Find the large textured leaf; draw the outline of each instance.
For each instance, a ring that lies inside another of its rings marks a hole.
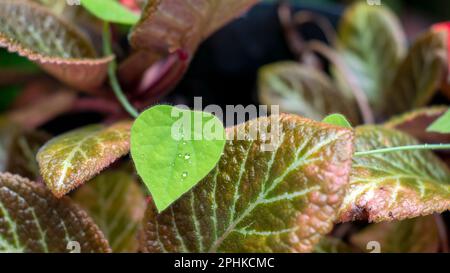
[[[83,207],[99,226],[110,243],[113,252],[135,252],[138,250],[137,231],[145,212],[145,198],[142,190],[135,180],[132,175],[124,171],[106,171],[92,180],[92,181],[75,192],[74,200]]]
[[[354,124],[358,124],[359,120],[357,108],[353,99],[349,98],[337,89],[329,78],[319,70],[294,62],[287,61],[268,65],[262,68],[259,73],[259,99],[262,104],[273,105],[279,105],[282,112],[298,114],[310,118],[317,120],[321,120],[329,114],[336,113],[341,113],[348,117]]]
[[[431,151],[421,150],[395,152],[354,157],[349,190],[340,211],[340,221],[349,221],[357,219],[362,219],[376,222],[392,220],[399,220],[444,211],[450,209],[450,171]],[[364,126],[356,129],[356,150],[360,152],[382,148],[417,144],[419,142],[408,135],[398,131],[378,126]]]
[[[68,246],[71,242],[79,244],[81,252],[111,252],[108,244],[101,232],[84,211],[74,204],[70,200],[65,198],[58,200],[43,186],[32,182],[26,179],[6,173],[0,173],[0,252],[69,252]]]
[[[383,106],[385,102],[383,96],[383,91],[391,85],[396,70],[403,58],[406,52],[406,44],[404,34],[396,17],[387,9],[381,6],[371,6],[364,2],[359,2],[348,9],[341,20],[338,31],[338,49],[341,53],[347,66],[354,75],[353,79],[353,83],[365,92],[371,105],[377,113]],[[339,80],[341,73],[335,73],[335,75],[341,83],[347,81]]]
[[[192,190],[161,214],[157,214],[153,203],[147,210],[141,239],[143,251],[150,252],[300,252],[311,251],[322,235],[328,233],[331,229],[347,185],[353,147],[353,132],[349,129],[315,122],[295,116],[283,115],[270,118],[260,118],[229,129],[228,134],[236,136],[241,135],[246,136],[245,140],[229,139],[219,165]],[[276,144],[273,151],[262,151],[263,139],[268,139],[268,135],[263,133],[257,139],[251,140],[247,133],[256,127],[262,128],[270,127],[273,133],[279,121],[281,139],[271,144]]]
[[[350,240],[352,243],[362,249],[366,249],[366,246],[369,242],[374,241],[380,243],[380,249],[382,253],[412,253],[425,252],[423,253],[437,252],[439,248],[439,235],[437,226],[434,217],[430,215],[431,216],[421,217],[401,221],[380,223],[371,225],[360,232],[352,236]]]
[[[441,32],[427,32],[417,39],[410,49],[408,55],[399,68],[392,85],[390,88],[381,90],[385,92],[383,97],[389,99],[389,103],[385,103],[383,111],[385,117],[411,110],[414,108],[426,105],[440,87],[447,68],[446,37],[445,33]]]
[[[96,54],[90,42],[77,30],[57,17],[50,11],[44,7],[28,1],[18,0],[2,0],[0,3],[0,46],[8,48],[11,51],[16,52],[25,57],[36,62],[44,69],[60,80],[74,87],[87,90],[97,87],[102,84],[106,76],[108,63],[113,59],[109,57],[97,59]]]
[[[119,158],[129,152],[130,140],[130,132],[131,122],[126,121],[117,123],[107,127],[100,125],[92,125],[69,132],[53,139],[44,145],[40,150],[37,156],[42,176],[45,182],[55,196],[60,197],[77,187],[97,174],[106,167]]]

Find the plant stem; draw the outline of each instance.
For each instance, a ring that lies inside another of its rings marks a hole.
[[[116,76],[116,69],[117,65],[115,59],[111,61],[108,67],[108,73],[110,81],[111,86],[117,98],[124,108],[132,117],[137,118],[139,114],[137,110],[131,105],[120,86],[119,82]],[[106,56],[112,55],[111,36],[109,24],[106,22],[104,22],[103,33],[103,49]]]
[[[356,152],[355,151],[354,156],[363,156],[376,154],[394,152],[400,151],[419,150],[437,150],[450,149],[450,144],[423,144],[421,145],[411,145],[395,147],[385,148],[367,151],[360,152]]]

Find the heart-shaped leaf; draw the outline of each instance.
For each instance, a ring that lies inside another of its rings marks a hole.
[[[433,96],[439,89],[441,85],[447,68],[446,45],[446,35],[441,32],[427,32],[418,38],[411,47],[407,56],[398,69],[391,87],[380,91],[384,91],[383,98],[389,98],[390,103],[384,103],[383,114],[387,116],[400,113],[424,106],[431,100]]]
[[[385,102],[382,92],[391,86],[395,74],[391,71],[396,71],[406,52],[406,39],[400,24],[394,14],[388,9],[381,6],[372,6],[362,2],[357,2],[346,11],[341,20],[338,31],[338,40],[337,49],[342,54],[345,63],[354,76],[352,78],[353,84],[357,86],[366,93],[369,102],[376,113],[380,112]],[[340,73],[333,73],[340,84],[348,81],[339,79],[343,75]]]
[[[432,124],[428,127],[427,131],[432,132],[434,132],[444,134],[450,134],[450,110],[449,110],[445,113],[438,119]]]
[[[439,232],[434,217],[430,215],[431,216],[421,217],[395,222],[389,222],[374,224],[364,229],[360,232],[351,236],[350,241],[355,245],[362,249],[366,249],[367,244],[371,241],[379,242],[382,253],[433,253],[438,251],[439,245]]]
[[[45,182],[55,196],[61,197],[88,180],[97,174],[116,160],[129,152],[130,132],[131,122],[126,121],[117,123],[107,127],[100,125],[93,125],[85,127],[66,133],[51,140],[42,147],[37,156],[42,176]]]
[[[231,140],[227,142],[222,158],[214,170],[192,190],[161,214],[157,214],[154,206],[151,202],[145,216],[141,242],[143,251],[148,252],[302,252],[311,251],[320,238],[331,230],[347,186],[353,150],[353,131],[349,129],[316,122],[291,115],[284,115],[259,118],[229,129],[227,133]],[[250,137],[256,128],[260,129],[258,137]],[[271,138],[271,152],[264,148]]]
[[[345,115],[356,124],[360,122],[355,102],[352,98],[345,95],[336,88],[330,78],[322,72],[316,69],[295,62],[287,61],[268,65],[260,69],[259,76],[259,99],[262,104],[273,105],[279,105],[281,112],[297,114],[316,120],[322,120],[326,115],[334,113],[341,113]]]
[[[8,48],[9,51],[15,52],[37,63],[48,72],[60,80],[76,88],[87,90],[97,87],[102,84],[106,77],[108,64],[112,59],[112,57],[96,58],[96,54],[90,42],[76,29],[53,14],[44,7],[29,1],[17,0],[4,0],[0,2],[0,46]]]
[[[212,170],[219,160],[225,144],[225,134],[222,122],[213,115],[204,112],[187,110],[165,105],[158,105],[143,112],[136,120],[132,128],[131,139],[131,154],[138,173],[145,183],[151,193],[157,208],[161,212],[200,181]]]
[[[79,246],[81,252],[111,252],[108,244],[101,232],[84,211],[66,198],[58,200],[43,186],[32,182],[26,179],[6,173],[0,173],[0,252],[68,252],[72,250],[70,246]]]
[[[333,125],[340,126],[348,128],[352,128],[352,126],[345,116],[340,114],[332,114],[330,115],[329,115],[322,120],[322,122]]]
[[[137,231],[144,215],[146,205],[144,195],[141,188],[136,182],[132,175],[124,171],[106,171],[75,192],[73,199],[82,206],[99,226],[110,243],[113,252],[134,252],[138,251]]]
[[[126,8],[125,6],[121,5],[118,1],[114,0],[83,0],[81,3],[87,10],[97,17],[103,20],[109,22],[130,25],[134,25],[139,19],[139,15]]]
[[[340,221],[349,221],[359,219],[377,222],[393,220],[400,220],[444,211],[450,209],[450,170],[431,151],[423,150],[411,150],[407,151],[367,155],[354,157],[349,191],[346,196],[340,211]],[[390,147],[394,147],[419,144],[414,138],[399,131],[385,128],[380,126],[364,126],[356,129],[356,148],[358,152]]]

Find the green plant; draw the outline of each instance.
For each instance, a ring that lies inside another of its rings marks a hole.
[[[450,149],[448,107],[417,108],[426,106],[438,90],[447,88],[449,56],[448,28],[439,26],[424,34],[408,50],[396,17],[383,8],[357,4],[349,8],[342,20],[334,49],[318,42],[310,42],[299,52],[313,58],[317,52],[330,59],[329,72],[307,63],[287,62],[269,65],[261,69],[259,92],[261,103],[280,106],[285,114],[257,118],[224,130],[222,123],[212,114],[164,105],[152,106],[181,79],[202,40],[258,1],[254,0],[206,1],[194,6],[188,1],[147,1],[139,11],[140,1],[134,1],[133,10],[114,0],[84,1],[82,7],[57,7],[46,1],[0,0],[0,45],[24,57],[14,62],[24,74],[19,78],[28,80],[44,71],[54,78],[38,81],[44,87],[25,92],[38,94],[34,105],[20,105],[0,120],[0,220],[7,225],[0,232],[0,252],[65,252],[69,242],[77,241],[83,252],[318,252],[354,251],[342,242],[328,236],[335,224],[358,220],[384,223],[370,226],[350,239],[354,246],[364,249],[366,241],[376,235],[389,251],[437,251],[439,231],[432,217],[414,218],[446,211],[450,208],[450,169],[432,150]],[[42,124],[69,111],[87,110],[103,113],[105,122],[76,129],[52,138],[36,129]],[[256,138],[250,138],[253,128],[273,128],[280,124],[280,137],[271,150],[264,150],[268,135],[259,131]],[[420,236],[422,229],[433,229],[429,239],[420,244],[397,242],[393,234]],[[93,44],[76,27],[83,24],[98,38],[103,38],[103,58],[97,55]],[[173,129],[179,120],[174,112],[191,120],[201,120],[202,126],[179,127],[179,138],[173,138]],[[131,49],[121,48],[119,38],[127,35]],[[151,74],[150,85],[142,80],[150,68]],[[139,185],[140,179],[152,195],[146,200],[147,191]],[[391,120],[377,125],[364,124],[387,119]],[[59,19],[62,14],[69,22]],[[131,158],[123,158],[131,151]],[[400,116],[390,117],[412,110]]]

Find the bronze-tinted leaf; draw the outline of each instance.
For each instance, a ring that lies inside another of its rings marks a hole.
[[[433,253],[438,251],[439,247],[439,235],[437,226],[433,215],[400,221],[380,223],[371,225],[351,237],[350,241],[355,245],[362,249],[366,249],[367,244],[371,241],[375,241],[380,243],[381,253]]]
[[[448,110],[448,107],[444,106],[435,106],[433,107],[423,108],[412,111],[393,118],[384,124],[387,128],[397,129],[406,133],[414,137],[423,143],[450,143],[450,134],[444,134],[429,132],[427,130],[428,127]]]
[[[283,115],[256,119],[229,129],[227,133],[229,138],[222,157],[215,169],[191,191],[187,193],[160,215],[152,202],[147,210],[141,239],[142,250],[146,252],[304,252],[311,251],[320,238],[331,230],[347,186],[353,150],[353,130],[316,122],[291,115]],[[277,124],[280,131],[279,138],[272,138],[273,149],[264,152],[264,145],[271,136],[277,136]],[[259,137],[249,138],[255,129],[259,129]]]
[[[382,6],[371,6],[364,2],[359,1],[346,11],[341,20],[338,31],[338,40],[337,49],[341,53],[348,68],[354,75],[351,80],[356,82],[352,83],[364,91],[375,113],[379,113],[385,103],[384,91],[391,86],[395,74],[391,71],[396,71],[406,53],[406,39],[402,29],[398,20],[388,9]],[[338,79],[344,74],[338,73],[334,73],[338,83],[346,83],[346,80]]]
[[[44,145],[40,150],[37,156],[42,176],[45,182],[50,189],[57,197],[61,197],[81,184],[90,179],[119,158],[129,152],[129,143],[131,122],[126,121],[117,123],[107,127],[100,125],[93,125],[81,128],[64,134],[53,139]]]
[[[83,207],[99,226],[110,243],[113,252],[134,252],[138,251],[137,231],[144,215],[146,205],[144,194],[141,187],[137,183],[132,175],[124,171],[106,171],[75,192],[74,200]]]
[[[334,113],[341,113],[351,120],[353,124],[359,124],[359,118],[355,101],[338,90],[329,77],[322,72],[313,68],[294,62],[287,61],[268,65],[262,68],[259,73],[259,88],[258,93],[261,104],[269,105],[279,105],[282,112],[297,114],[316,120],[321,120],[328,115]]]
[[[445,211],[450,208],[450,171],[445,164],[438,159],[431,151],[423,150],[411,150],[380,154],[376,154],[361,156],[354,156],[349,190],[344,200],[340,213],[340,221],[349,221],[358,219],[376,222],[394,220],[399,220]],[[384,148],[418,144],[417,140],[410,136],[399,131],[378,126],[364,126],[356,129],[356,148],[358,152]]]
[[[43,186],[23,178],[6,173],[0,173],[0,252],[70,252],[70,243],[79,244],[81,252],[110,252],[110,248],[102,233],[85,212],[66,198],[58,200]]]
[[[0,2],[0,46],[8,48],[9,51],[15,52],[36,62],[45,70],[60,80],[76,88],[87,90],[97,87],[102,84],[106,77],[108,64],[112,59],[112,57],[96,58],[96,54],[91,44],[82,33],[55,15],[44,7],[31,2],[20,0],[4,0]]]
[[[398,69],[391,87],[383,90],[384,92],[383,98],[389,99],[389,103],[384,103],[383,114],[387,116],[400,113],[411,110],[414,108],[425,106],[432,98],[434,94],[438,91],[440,87],[447,68],[446,37],[445,33],[441,32],[427,32],[418,38],[411,47],[407,56]]]

